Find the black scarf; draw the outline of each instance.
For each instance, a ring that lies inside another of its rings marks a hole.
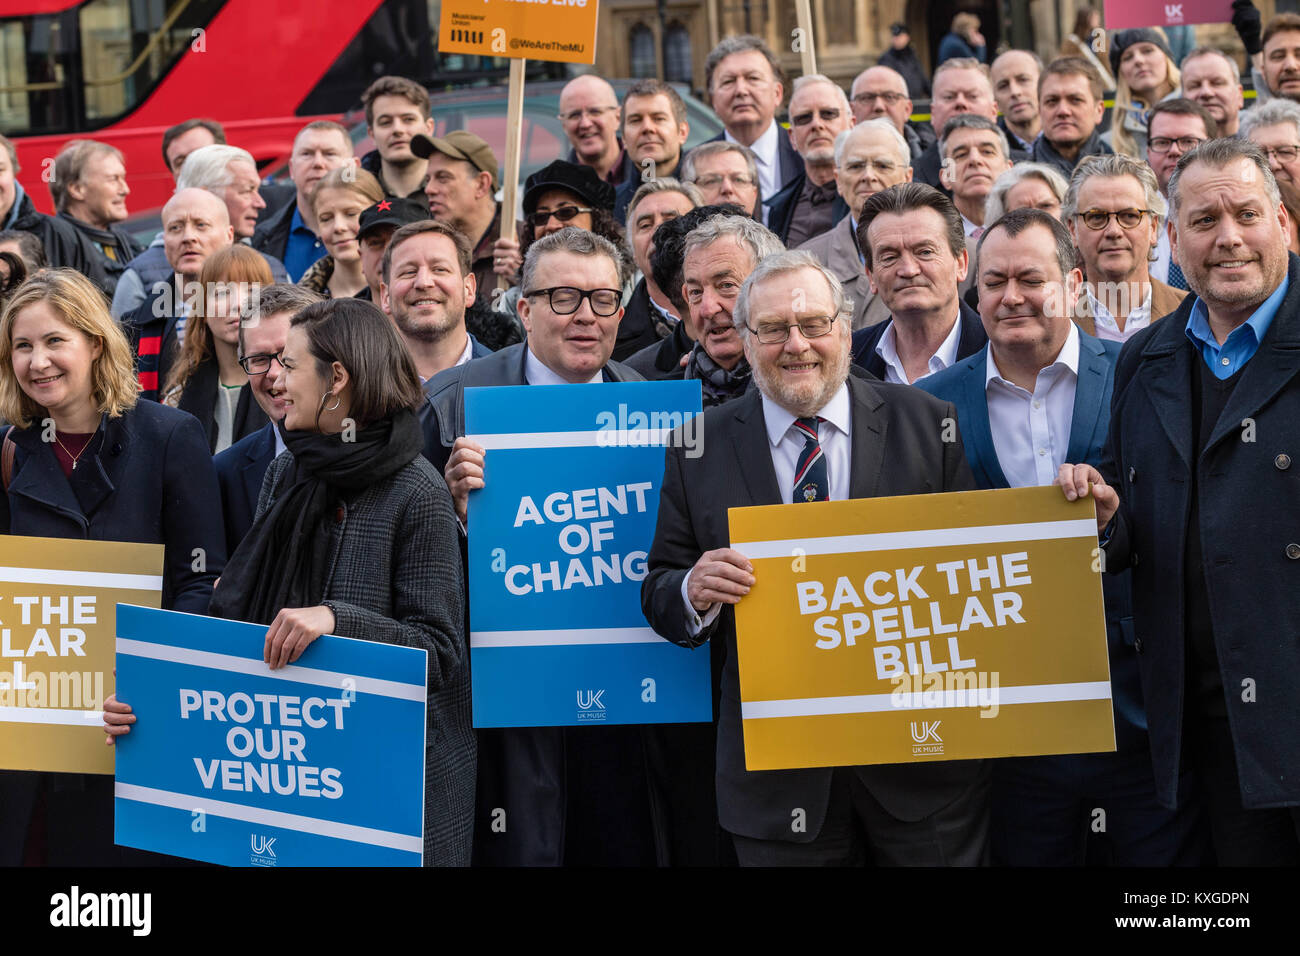
[[[685,380],[697,379],[701,381],[704,407],[713,407],[743,394],[749,385],[751,368],[743,357],[732,370],[725,370],[713,360],[700,344],[696,343],[690,352],[684,375]]]
[[[342,435],[284,430],[282,423],[277,425],[293,460],[280,482],[281,490],[270,507],[259,516],[228,563],[211,601],[211,616],[269,625],[281,609],[317,606],[323,598],[329,553],[316,537],[338,497],[349,498],[400,470],[422,452],[424,438],[415,413],[405,408],[356,432],[353,441],[342,441]]]

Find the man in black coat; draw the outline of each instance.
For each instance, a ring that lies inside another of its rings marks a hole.
[[[321,299],[313,292],[297,285],[274,285],[261,290],[257,301],[256,321],[242,321],[239,333],[239,354],[241,363],[249,377],[250,390],[256,402],[269,421],[267,425],[230,446],[213,458],[221,493],[225,523],[227,554],[233,554],[253,523],[264,477],[272,461],[286,448],[276,426],[285,417],[284,390],[281,380],[283,369],[278,357],[284,348],[293,314]]]
[[[626,235],[633,259],[642,276],[634,288],[619,325],[613,357],[616,361],[625,361],[641,350],[655,346],[664,338],[671,337],[681,322],[681,314],[668,291],[661,289],[655,279],[651,259],[655,249],[654,239],[660,226],[689,212],[703,204],[698,188],[671,178],[660,178],[644,184],[636,191],[628,208]]]
[[[1062,466],[1061,479],[1068,498],[1094,494],[1108,572],[1132,568],[1137,652],[1141,667],[1157,796],[1169,808],[1187,799],[1177,786],[1181,766],[1188,762],[1206,808],[1218,861],[1222,865],[1296,865],[1300,860],[1300,653],[1296,622],[1300,619],[1300,503],[1293,464],[1300,437],[1300,259],[1286,251],[1286,214],[1264,155],[1255,144],[1218,138],[1184,156],[1170,183],[1172,244],[1192,291],[1176,312],[1129,339],[1117,364],[1109,439],[1100,472],[1084,464]]]
[[[478,865],[646,865],[654,863],[653,837],[640,731],[635,725],[491,729],[479,731],[479,766],[474,858]],[[424,385],[431,411],[423,419],[426,440],[425,455],[446,478],[462,527],[467,520],[468,494],[484,484],[484,449],[465,437],[465,389],[470,387],[635,381],[641,376],[610,359],[622,309],[609,316],[596,316],[589,296],[570,315],[559,314],[551,306],[549,293],[521,296],[519,311],[528,333],[527,341],[440,373]],[[533,242],[523,265],[523,292],[566,286],[585,290],[618,288],[620,253],[610,242],[592,233],[568,227]],[[596,344],[589,348],[573,337],[576,332]],[[506,829],[493,826],[505,812]]]
[[[891,319],[852,333],[853,362],[883,381],[911,384],[981,350],[988,341],[980,316],[960,298],[960,288],[967,279],[968,259],[961,217],[952,202],[930,187],[916,183],[905,183],[874,194],[864,205],[857,232],[872,287],[890,311]]]
[[[15,178],[20,169],[15,148],[7,137],[0,135],[0,230],[19,230],[36,236],[42,243],[48,264],[54,268],[67,267],[87,272],[87,249],[75,229],[59,219],[38,212],[22,186]]]
[[[119,277],[129,262],[145,248],[117,224],[127,218],[126,198],[130,191],[126,183],[126,172],[121,152],[114,147],[91,140],[75,140],[66,144],[55,159],[50,189],[59,220],[76,233],[83,250],[82,263],[86,275],[111,299]]]
[[[1062,57],[1048,64],[1039,80],[1039,92],[1041,131],[1032,146],[1032,161],[1054,167],[1068,182],[1079,162],[1088,156],[1112,154],[1113,150],[1103,139],[1100,126],[1104,113],[1104,84],[1099,74],[1087,61],[1077,57]]]
[[[853,116],[847,96],[839,85],[819,74],[797,78],[789,107],[791,126],[788,137],[804,163],[800,174],[773,196],[766,199],[768,227],[789,247],[795,248],[828,231],[850,211],[836,188],[835,144],[838,136],[853,126]]]
[[[717,754],[717,795],[721,824],[733,835],[741,865],[854,864],[870,859],[880,864],[977,865],[988,862],[989,769],[985,760],[757,772],[745,770],[734,611],[755,580],[749,560],[729,547],[728,508],[757,505],[966,490],[975,486],[960,441],[943,442],[934,422],[956,414],[952,405],[910,389],[849,376],[849,326],[844,322],[845,300],[837,280],[806,251],[793,251],[766,258],[747,281],[734,310],[757,387],[739,399],[705,412],[704,429],[710,437],[700,457],[686,458],[682,448],[668,448],[656,532],[642,589],[642,607],[654,631],[683,646],[695,647],[712,640],[725,643]],[[800,450],[809,447],[799,420],[820,419],[818,440],[826,488],[794,476]],[[761,314],[764,324],[808,322],[810,314],[836,317],[825,330],[791,326],[785,341],[762,345],[747,324]],[[795,311],[791,289],[803,291],[807,307]]]
[[[890,47],[881,53],[878,63],[894,70],[904,78],[910,98],[927,98],[931,93],[930,81],[910,42],[910,34],[905,23],[895,21],[890,28],[891,38]]]

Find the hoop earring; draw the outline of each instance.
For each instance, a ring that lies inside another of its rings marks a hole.
[[[322,396],[322,406],[324,411],[333,411],[338,409],[342,399],[335,393],[335,401],[333,405],[327,408],[323,407],[325,402],[332,393],[328,392]]]

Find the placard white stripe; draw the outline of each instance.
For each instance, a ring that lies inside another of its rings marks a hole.
[[[7,583],[56,585],[91,588],[106,588],[149,591],[160,591],[164,582],[161,575],[134,574],[103,572],[88,572],[59,569],[0,567],[0,582]]]
[[[831,536],[733,543],[732,547],[750,559],[787,558],[800,553],[808,556],[908,549],[919,549],[961,545],[998,544],[1061,538],[1097,538],[1096,525],[1094,519],[1073,519],[1069,520],[911,531]]]
[[[546,646],[604,645],[658,643],[665,640],[651,629],[647,627],[639,628],[570,629],[548,630],[476,631],[471,631],[470,648]]]
[[[0,706],[0,722],[35,724],[48,724],[74,726],[86,726],[102,722],[102,711],[69,709],[7,706]]]
[[[647,429],[564,431],[527,433],[502,433],[471,435],[467,437],[486,449],[531,449],[581,447],[650,447],[665,445],[673,429]]]
[[[1109,681],[957,689],[931,692],[908,692],[899,695],[899,700],[892,694],[858,695],[742,702],[742,719],[759,719],[937,709],[959,707],[985,707],[1018,704],[1111,699],[1111,686]]]
[[[273,671],[263,662],[230,655],[127,639],[119,637],[115,645],[118,654],[192,665],[248,675],[310,684],[339,689],[345,688],[374,695],[419,702],[426,701],[425,686],[291,665]],[[354,682],[345,685],[344,681]]]
[[[119,782],[115,782],[115,795],[120,798],[153,805],[182,810],[191,813],[197,810],[218,817],[271,826],[361,843],[385,847],[423,855],[423,836],[414,836],[309,817],[302,815],[254,807]]]

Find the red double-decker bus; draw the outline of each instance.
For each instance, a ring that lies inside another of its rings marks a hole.
[[[312,118],[335,118],[358,102],[361,91],[380,74],[399,74],[421,81],[432,90],[498,82],[508,73],[508,59],[437,53],[435,43],[441,0],[3,0],[0,4],[0,129],[16,143],[21,171],[18,178],[39,209],[51,211],[47,181],[55,154],[69,138],[91,138],[117,146],[125,154],[133,210],[161,206],[174,188],[161,154],[161,135],[165,128],[190,117],[210,117],[224,124],[229,141],[250,151],[264,170],[287,160],[295,131]],[[530,62],[530,79],[564,75],[561,65]]]

